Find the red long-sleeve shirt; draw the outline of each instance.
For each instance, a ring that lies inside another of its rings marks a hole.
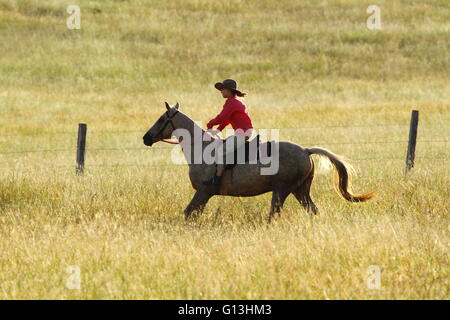
[[[208,122],[207,127],[209,129],[216,125],[219,125],[217,129],[221,131],[230,123],[234,130],[240,129],[245,132],[249,129],[253,128],[252,122],[249,116],[246,104],[234,96],[227,99],[224,105],[222,110],[215,118]]]

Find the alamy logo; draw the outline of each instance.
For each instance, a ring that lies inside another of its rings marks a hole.
[[[81,286],[81,270],[79,266],[73,265],[68,267],[67,267],[66,271],[69,275],[69,276],[66,281],[66,285],[67,289],[72,290],[80,290]]]
[[[261,129],[258,131],[259,139],[255,138],[246,140],[246,135],[248,136],[252,133],[239,132],[240,128],[232,133],[231,130],[227,130],[228,138],[224,139],[215,139],[209,134],[204,134],[200,127],[194,127],[193,136],[189,130],[180,128],[173,131],[172,136],[176,137],[180,141],[181,150],[174,148],[171,154],[172,163],[177,164],[183,164],[185,160],[189,164],[208,164],[227,165],[242,164],[246,163],[251,164],[260,164],[260,175],[275,175],[279,169],[279,130],[272,129],[268,130]],[[265,142],[270,135],[271,141]]]
[[[374,290],[378,290],[381,289],[381,270],[379,266],[375,265],[372,265],[368,267],[367,272],[367,285],[368,289]]]
[[[366,24],[368,29],[371,30],[380,30],[381,28],[381,10],[379,6],[375,5],[370,5],[367,9],[367,14],[371,14],[367,19]]]
[[[67,13],[70,14],[66,21],[67,28],[71,30],[77,29],[77,30],[81,29],[81,11],[79,6],[77,5],[69,5],[67,8]]]

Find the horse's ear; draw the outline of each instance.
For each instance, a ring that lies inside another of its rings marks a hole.
[[[177,102],[174,107],[174,108],[178,110],[179,108],[179,103]]]
[[[166,102],[165,101],[165,106],[168,112],[169,110],[170,112],[170,105]]]

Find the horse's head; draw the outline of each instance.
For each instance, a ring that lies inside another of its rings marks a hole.
[[[143,141],[146,146],[152,146],[152,144],[165,139],[171,139],[172,133],[175,129],[172,119],[178,112],[179,104],[177,103],[171,108],[166,101],[165,104],[167,111],[162,115],[160,117],[154,124],[146,133],[143,137]]]

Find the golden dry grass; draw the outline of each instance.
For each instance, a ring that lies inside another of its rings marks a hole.
[[[121,299],[125,298],[180,299],[252,299],[448,299],[449,190],[448,177],[450,106],[450,22],[448,1],[376,1],[382,11],[383,30],[370,32],[365,25],[367,7],[372,1],[213,1],[209,0],[149,1],[25,1],[0,0],[0,299]],[[222,101],[211,84],[226,77],[236,77],[249,95],[246,99],[257,128],[282,128],[280,138],[307,146],[320,145],[348,158],[360,174],[354,181],[355,192],[378,189],[378,197],[365,204],[348,204],[335,193],[332,174],[317,175],[311,193],[322,214],[314,218],[303,211],[293,197],[288,199],[280,219],[267,226],[270,195],[249,198],[213,198],[198,221],[185,222],[181,213],[193,194],[185,167],[170,165],[170,149],[158,145],[151,149],[143,148],[141,136],[163,111],[163,101],[180,102],[183,112],[204,123],[219,110]],[[410,111],[420,109],[420,119],[416,167],[406,178],[403,172]],[[76,126],[80,121],[88,124],[87,172],[83,178],[75,175]],[[78,31],[66,30],[66,5],[78,2],[82,11],[82,28]],[[68,265],[81,267],[81,290],[69,290],[66,286]],[[380,291],[367,288],[367,268],[372,265],[382,268]]]

